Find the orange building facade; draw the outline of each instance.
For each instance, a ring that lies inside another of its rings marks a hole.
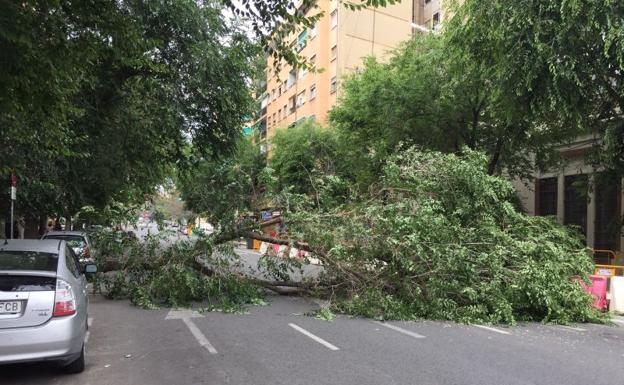
[[[309,119],[323,125],[327,125],[329,112],[340,96],[340,81],[346,75],[361,68],[365,57],[374,56],[381,60],[386,59],[399,44],[424,28],[436,29],[442,21],[442,0],[406,0],[386,7],[355,10],[351,10],[345,7],[336,0],[319,0],[317,8],[309,9],[307,16],[322,12],[322,16],[313,28],[303,28],[291,37],[292,47],[318,71],[308,71],[283,64],[277,73],[272,56],[267,61],[267,80],[266,89],[261,98],[261,110],[259,120],[255,123],[260,132],[260,146],[268,151],[271,139],[278,129],[286,128]]]

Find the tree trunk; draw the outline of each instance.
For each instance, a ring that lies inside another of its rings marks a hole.
[[[39,236],[43,236],[47,231],[48,219],[47,215],[45,213],[41,213],[39,217]]]
[[[29,239],[39,239],[39,221],[37,217],[29,215],[24,217],[24,238]]]
[[[490,175],[494,175],[498,166],[498,164],[500,160],[501,153],[503,145],[503,137],[499,136],[499,137],[496,143],[494,151],[491,156],[490,159],[488,166],[488,174]]]

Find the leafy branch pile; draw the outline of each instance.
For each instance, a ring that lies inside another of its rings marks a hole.
[[[132,303],[140,307],[151,309],[161,306],[187,306],[198,302],[207,310],[219,310],[227,312],[242,311],[246,305],[264,303],[262,292],[248,280],[230,271],[230,267],[236,263],[236,256],[229,247],[222,246],[215,248],[206,239],[194,244],[179,242],[167,247],[161,245],[164,236],[148,236],[144,243],[129,238],[121,239],[113,232],[105,231],[94,234],[94,244],[98,253],[96,257],[99,265],[106,272],[97,276],[97,286],[107,298],[114,299],[129,298]]]
[[[584,294],[576,277],[586,277],[593,265],[575,231],[557,224],[553,219],[523,215],[517,206],[513,186],[506,179],[487,174],[487,157],[480,153],[467,151],[462,157],[408,148],[390,157],[385,165],[379,185],[372,188],[370,195],[327,210],[314,208],[315,199],[303,197],[287,216],[290,237],[307,240],[309,246],[327,267],[322,284],[334,299],[334,309],[353,314],[386,319],[403,319],[426,318],[456,320],[462,322],[514,323],[518,320],[533,320],[563,323],[598,319],[597,315],[589,306],[590,298]]]

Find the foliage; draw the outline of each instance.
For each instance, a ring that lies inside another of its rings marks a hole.
[[[182,241],[165,248],[160,244],[172,234],[149,236],[143,243],[126,238],[122,238],[114,232],[103,231],[93,235],[94,249],[98,251],[97,260],[101,270],[109,270],[111,263],[116,267],[113,271],[99,275],[97,280],[104,295],[111,299],[129,298],[132,303],[143,308],[156,308],[161,305],[172,306],[187,306],[193,303],[202,303],[205,310],[241,311],[246,304],[263,304],[263,296],[259,289],[244,278],[230,272],[227,268],[235,263],[234,253],[221,251],[213,255],[213,246],[204,240],[194,245]],[[195,259],[201,255],[206,261],[206,265],[215,267],[211,275],[205,274]]]
[[[288,216],[289,232],[293,238],[305,239],[326,266],[326,283],[332,285],[337,296],[336,309],[377,318],[421,318],[448,319],[463,322],[513,323],[520,319],[527,319],[562,323],[598,319],[589,305],[590,299],[581,289],[574,277],[586,278],[592,267],[591,260],[574,232],[548,218],[527,216],[517,211],[512,203],[514,192],[512,185],[502,178],[487,174],[487,156],[464,149],[464,156],[419,151],[410,147],[390,157],[384,169],[380,187],[367,200],[359,199],[341,207],[329,209],[321,213],[305,211],[304,205]]]
[[[175,1],[73,3],[34,1],[3,2],[1,6],[0,47],[3,53],[3,73],[0,77],[0,159],[0,175],[4,178],[14,169],[20,182],[18,214],[34,216],[60,214],[70,217],[85,205],[101,210],[113,202],[130,203],[143,202],[175,167],[185,167],[190,156],[214,156],[231,150],[251,105],[247,84],[252,72],[250,59],[256,55],[257,49],[239,28],[227,22],[214,2]]]
[[[339,103],[330,114],[331,124],[339,131],[340,143],[344,144],[343,155],[360,186],[367,186],[375,182],[383,167],[386,158],[402,143],[438,151],[460,153],[465,148],[486,152],[489,158],[488,169],[489,174],[505,171],[510,175],[528,176],[537,166],[542,167],[553,163],[557,145],[574,137],[576,131],[559,125],[547,130],[535,122],[522,103],[508,98],[496,89],[497,79],[493,77],[491,69],[473,60],[460,43],[439,34],[419,34],[396,51],[388,63],[381,63],[372,57],[367,60],[363,70],[348,77],[343,83],[343,93]]]
[[[182,173],[179,181],[180,195],[186,204],[187,208],[206,217],[212,223],[219,223],[230,224],[238,215],[251,211],[262,197],[260,182],[261,174],[265,164],[265,157],[261,152],[259,146],[254,145],[252,138],[244,137],[238,140],[235,150],[231,155],[215,159],[203,159],[194,167]]]
[[[336,316],[329,307],[321,307],[321,308],[317,310],[315,314],[315,318],[321,320],[329,322],[333,321],[336,317]]]
[[[515,106],[531,117],[537,127],[550,131],[571,129],[589,134],[605,135],[606,142],[595,141],[598,153],[605,149],[617,159],[620,139],[624,122],[624,88],[621,83],[624,66],[624,2],[608,0],[585,1],[579,0],[546,0],[542,1],[524,0],[466,0],[456,8],[457,14],[448,24],[447,35],[451,45],[459,47],[467,59],[491,74],[493,92],[509,106]],[[608,167],[613,165],[608,157],[600,156],[596,159]]]
[[[324,182],[332,175],[340,176],[342,163],[338,161],[338,138],[333,130],[323,128],[311,121],[307,121],[292,127],[277,131],[271,142],[273,150],[269,162],[269,166],[273,171],[275,179],[270,187],[277,191],[285,190],[295,194],[308,194],[317,197],[329,197],[329,194],[324,194],[321,190],[327,186]],[[330,194],[333,199],[348,192],[343,189]]]

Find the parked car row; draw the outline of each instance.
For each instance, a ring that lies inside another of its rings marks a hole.
[[[97,273],[97,268],[92,259],[88,237],[82,232],[50,232],[41,240],[0,240],[0,364],[36,361],[55,361],[68,373],[83,372],[85,365],[85,347],[84,342],[88,327],[88,318],[89,306],[86,275]]]

